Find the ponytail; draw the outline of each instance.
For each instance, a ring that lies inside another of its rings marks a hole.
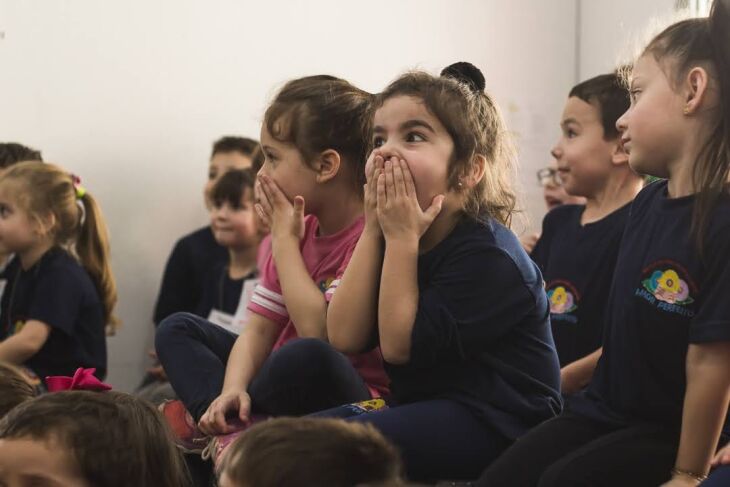
[[[79,200],[82,206],[80,218],[80,226],[75,245],[75,251],[82,265],[91,276],[101,297],[104,311],[104,318],[107,325],[107,335],[114,335],[120,325],[120,320],[112,313],[117,301],[117,290],[110,263],[110,253],[108,232],[99,207],[94,198],[88,192],[82,191]]]
[[[107,334],[114,334],[120,324],[113,311],[117,301],[117,291],[110,264],[109,237],[100,209],[95,200],[80,184],[80,179],[57,166],[40,162],[27,161],[13,165],[0,173],[0,181],[13,180],[22,184],[22,200],[26,210],[37,217],[51,213],[54,217],[55,224],[52,230],[54,244],[72,251],[90,276],[101,298]]]
[[[714,208],[722,197],[727,194],[730,181],[730,0],[714,0],[709,17],[684,20],[670,26],[654,38],[646,48],[645,53],[651,53],[659,62],[666,57],[672,58],[675,81],[679,81],[691,69],[701,63],[711,63],[714,69],[711,74],[717,83],[719,96],[718,116],[705,145],[700,152],[693,169],[693,181],[696,193],[691,229],[699,255],[703,254],[705,236]]]

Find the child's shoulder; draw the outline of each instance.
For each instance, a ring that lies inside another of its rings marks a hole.
[[[542,224],[542,234],[544,238],[551,238],[553,234],[561,233],[561,229],[573,226],[579,226],[582,215],[585,209],[585,205],[566,204],[560,205],[552,209],[544,216]]]
[[[49,251],[42,260],[38,268],[38,279],[51,279],[55,285],[62,286],[66,285],[77,286],[81,286],[94,285],[88,273],[75,257],[65,250],[56,248]]]

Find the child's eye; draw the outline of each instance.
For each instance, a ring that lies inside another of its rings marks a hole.
[[[271,162],[272,162],[276,159],[274,155],[268,152],[264,152],[265,159]]]
[[[577,134],[573,129],[567,128],[569,129],[565,129],[564,133],[566,137],[570,139],[575,137]]]
[[[426,138],[421,134],[417,132],[411,132],[407,134],[406,139],[407,142],[422,142],[426,140]]]
[[[7,217],[10,213],[10,209],[7,205],[1,204],[0,205],[0,216],[5,217]]]
[[[211,180],[215,179],[217,177],[217,173],[214,171],[210,171],[208,174],[208,179]]]
[[[384,144],[385,140],[384,138],[380,136],[376,136],[373,140],[373,147],[376,148],[380,147]]]
[[[641,90],[637,89],[632,89],[630,92],[630,98],[632,103],[634,103],[641,92]]]

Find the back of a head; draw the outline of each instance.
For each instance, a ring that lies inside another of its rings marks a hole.
[[[211,158],[217,154],[224,153],[237,152],[251,159],[254,172],[258,171],[263,163],[263,154],[261,150],[259,142],[251,138],[236,136],[224,136],[214,142],[211,154]]]
[[[15,407],[35,397],[35,389],[24,376],[21,370],[16,367],[6,363],[0,362],[0,419],[10,412]]]
[[[233,444],[225,458],[222,471],[232,485],[239,486],[274,487],[292,485],[303,487],[348,487],[364,484],[396,483],[400,479],[401,465],[397,450],[371,425],[347,422],[336,419],[310,418],[278,418],[258,424],[250,429]]]
[[[0,143],[0,169],[5,168],[19,162],[26,161],[43,161],[40,151],[36,150],[18,143]]]
[[[630,98],[629,93],[622,80],[620,75],[616,73],[598,75],[574,86],[569,93],[569,97],[576,97],[598,109],[601,117],[605,140],[613,140],[620,136],[615,122],[627,111],[630,105]]]
[[[305,162],[309,163],[320,153],[329,149],[336,151],[353,174],[353,182],[360,192],[365,181],[364,169],[367,156],[370,118],[373,96],[345,80],[327,75],[317,75],[292,80],[284,85],[265,112],[264,119],[265,128],[275,140],[293,145],[302,155]]]
[[[189,485],[182,458],[163,419],[151,404],[127,394],[112,392],[68,391],[48,394],[22,404],[13,409],[0,423],[0,438],[15,439],[54,440],[64,447],[76,461],[81,472],[90,485],[109,487],[175,487]]]

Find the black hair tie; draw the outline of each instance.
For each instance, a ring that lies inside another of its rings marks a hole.
[[[458,62],[448,66],[441,71],[440,76],[454,79],[460,82],[467,84],[472,90],[472,91],[482,93],[485,89],[485,78],[481,71],[475,66],[468,62]]]

